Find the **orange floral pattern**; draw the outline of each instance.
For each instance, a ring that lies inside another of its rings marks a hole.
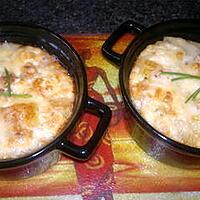
[[[75,199],[94,200],[103,199],[110,200],[114,199],[118,200],[123,199],[141,199],[145,200],[162,199],[188,199],[195,200],[199,198],[200,194],[200,169],[191,169],[193,170],[182,169],[166,165],[155,160],[142,151],[132,138],[132,135],[136,129],[136,124],[129,115],[122,101],[118,83],[118,69],[103,58],[101,54],[101,47],[108,35],[103,35],[71,36],[65,35],[64,37],[71,43],[81,56],[87,68],[88,86],[89,95],[94,98],[110,106],[113,112],[112,119],[107,134],[90,160],[86,162],[78,162],[63,156],[58,163],[42,174],[28,179],[15,181],[4,181],[0,180],[0,195],[1,199],[9,197],[19,199],[23,197],[26,199],[34,199],[34,197],[45,199]],[[86,113],[82,119],[71,139],[80,144],[84,144],[91,135],[98,120]],[[130,42],[131,37],[127,34],[120,42],[116,49],[120,51]]]

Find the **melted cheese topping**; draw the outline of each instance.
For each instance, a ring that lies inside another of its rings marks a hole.
[[[200,95],[193,101],[185,102],[188,97],[196,90],[200,87],[200,80],[192,79],[187,79],[175,81],[171,81],[172,78],[176,78],[176,76],[170,75],[161,75],[161,71],[185,73],[200,76],[200,44],[195,42],[184,40],[186,39],[171,37],[165,37],[162,41],[158,41],[154,44],[148,46],[142,51],[134,65],[130,74],[129,88],[131,97],[134,104],[146,121],[159,131],[169,137],[181,143],[194,147],[200,148]]]
[[[75,95],[74,94],[74,84],[71,76],[69,76],[67,71],[62,67],[55,57],[50,55],[45,51],[39,48],[30,46],[24,46],[7,42],[0,44],[0,131],[0,159],[6,159],[17,158],[33,152],[50,143],[53,139],[59,135],[60,131],[67,122],[72,113]],[[12,93],[17,95],[6,96],[2,94],[8,92],[8,82],[5,70],[6,68],[10,75],[10,85]]]

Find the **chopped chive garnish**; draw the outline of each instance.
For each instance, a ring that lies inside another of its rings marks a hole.
[[[8,92],[2,92],[1,91],[0,96],[11,97],[25,98],[31,98],[32,96],[33,95],[27,94],[17,94],[13,93],[9,94]]]
[[[186,100],[185,103],[189,102],[190,100],[194,101],[197,97],[200,92],[200,88],[199,88],[193,92]]]
[[[12,92],[11,87],[11,82],[12,76],[6,68],[5,69],[5,80],[7,88],[7,91],[3,92],[0,92],[0,96],[10,97],[13,96],[11,97],[24,98],[29,98],[33,96],[29,94],[16,94]]]
[[[188,74],[187,73],[171,72],[162,72],[159,74],[164,75],[171,75],[176,76],[176,78],[172,78],[171,81],[175,81],[187,79],[195,79],[200,80],[200,76]],[[197,97],[200,92],[200,88],[199,88],[193,92],[186,100],[185,103],[189,102],[190,100],[194,101]]]
[[[8,93],[8,96],[11,96],[11,75],[5,67],[5,73],[6,77],[5,75],[6,80],[6,84]]]

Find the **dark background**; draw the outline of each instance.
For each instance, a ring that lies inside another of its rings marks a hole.
[[[156,23],[170,19],[183,18],[200,18],[200,0],[151,0],[147,1],[139,0],[70,0],[31,0],[27,1],[23,0],[0,0],[0,21],[18,21],[32,23],[44,26],[59,33],[77,34],[84,33],[104,33],[111,32],[124,21],[131,19],[147,27]]]

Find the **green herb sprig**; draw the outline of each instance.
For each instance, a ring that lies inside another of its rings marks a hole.
[[[171,81],[175,81],[187,79],[195,79],[200,80],[200,76],[188,74],[187,73],[171,72],[162,72],[159,74],[164,75],[172,75],[176,76],[176,78],[172,78]],[[187,103],[191,100],[194,101],[196,99],[200,92],[200,87],[192,93],[185,101],[185,103]]]
[[[12,79],[11,75],[5,67],[5,75],[7,90],[8,96],[11,96],[11,77]]]
[[[13,96],[11,97],[24,98],[29,98],[33,96],[29,94],[16,94],[12,92],[11,88],[12,76],[6,68],[4,69],[5,73],[5,81],[7,89],[8,90],[4,92],[0,92],[0,96],[10,97]]]
[[[0,96],[10,97],[13,96],[11,97],[25,98],[29,98],[33,96],[29,94],[19,94],[11,93],[11,94],[8,92],[2,92],[1,91]]]

